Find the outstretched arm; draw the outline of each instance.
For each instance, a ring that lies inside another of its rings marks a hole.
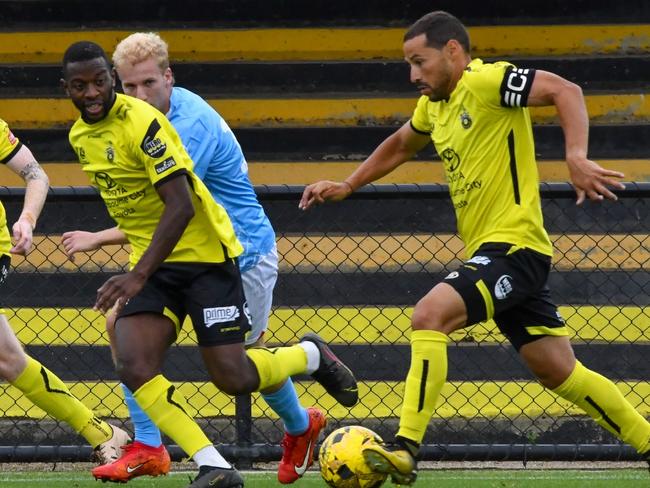
[[[589,120],[581,88],[577,85],[555,74],[537,69],[528,99],[528,106],[534,106],[555,105],[558,113],[560,124],[563,130],[565,139],[565,156],[571,179],[577,194],[577,204],[581,204],[586,198],[593,200],[601,200],[605,198],[616,200],[616,195],[611,192],[609,188],[623,189],[624,185],[617,179],[624,177],[624,173],[605,169],[587,158]]]
[[[64,251],[70,260],[74,262],[76,252],[83,252],[96,250],[106,245],[117,244],[127,244],[128,241],[124,233],[117,227],[114,227],[95,232],[81,231],[79,230],[66,232],[62,234],[61,241]]]
[[[32,246],[33,232],[43,207],[49,187],[49,179],[27,146],[23,145],[13,157],[7,162],[7,166],[24,180],[26,186],[26,190],[22,212],[12,228],[14,245],[10,250],[11,253],[25,255],[29,252]]]
[[[317,204],[321,204],[327,201],[341,201],[357,189],[388,174],[400,165],[407,161],[420,150],[430,141],[430,137],[413,130],[409,121],[383,141],[363,163],[349,176],[342,182],[336,182],[324,180],[310,185],[305,188],[299,205],[301,209],[305,210]]]

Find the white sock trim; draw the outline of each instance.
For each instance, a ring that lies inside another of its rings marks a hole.
[[[194,454],[193,458],[199,467],[206,465],[220,468],[224,468],[228,469],[232,467],[225,459],[217,450],[212,444],[203,448],[198,451]]]
[[[305,373],[310,374],[317,370],[320,363],[320,353],[317,347],[313,342],[309,341],[301,341],[298,345],[304,349],[307,357],[307,365]]]

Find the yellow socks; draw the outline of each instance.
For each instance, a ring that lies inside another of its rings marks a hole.
[[[255,347],[246,350],[246,354],[256,367],[260,380],[259,391],[281,383],[290,376],[304,372],[307,366],[307,355],[304,349],[298,345],[274,348],[263,348]]]
[[[400,419],[400,425],[397,436],[413,441],[420,444],[434,411],[436,403],[447,376],[447,350],[448,336],[440,332],[429,330],[414,330],[411,335],[411,365],[405,383],[405,390]]]
[[[112,429],[107,423],[97,418],[92,411],[71,394],[69,390],[59,378],[33,358],[27,355],[27,365],[24,371],[11,384],[18,389],[37,406],[58,420],[67,422],[72,428],[86,439],[93,448],[109,439],[112,435]]]
[[[612,381],[584,367],[580,362],[576,362],[575,369],[567,379],[560,386],[553,390],[556,394],[580,407],[600,425],[620,439],[630,444],[640,453],[647,451],[650,447],[650,425],[623,396],[620,391]]]
[[[193,456],[196,452],[205,447],[213,445],[195,421],[189,414],[187,402],[184,396],[162,375],[157,375],[138,389],[133,395],[137,402],[159,429],[176,442],[189,456]]]

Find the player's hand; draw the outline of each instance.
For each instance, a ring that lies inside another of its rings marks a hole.
[[[593,161],[586,158],[579,158],[571,161],[567,160],[571,180],[574,186],[577,196],[576,204],[580,205],[588,198],[595,201],[599,201],[605,198],[612,200],[617,200],[617,196],[611,192],[609,188],[620,189],[626,188],[618,179],[623,178],[624,174],[620,172],[605,169]]]
[[[97,291],[96,301],[93,310],[105,313],[114,308],[114,313],[118,314],[127,301],[141,291],[146,281],[146,277],[138,273],[131,271],[127,273],[114,276],[108,279]]]
[[[100,245],[95,233],[83,231],[69,231],[71,232],[66,232],[62,235],[61,240],[65,253],[70,261],[74,262],[75,258],[75,253],[79,252],[92,251],[98,249]]]
[[[336,182],[325,180],[308,185],[305,189],[299,204],[299,209],[306,210],[315,205],[322,204],[327,201],[339,201],[344,199],[352,193],[352,187],[346,182]]]
[[[14,245],[10,250],[10,253],[24,256],[31,250],[33,242],[33,229],[32,224],[27,218],[19,218],[14,224],[12,228]]]

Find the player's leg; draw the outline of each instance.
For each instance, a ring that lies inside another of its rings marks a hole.
[[[32,357],[26,355],[1,309],[0,310],[0,376],[18,389],[37,406],[56,419],[67,423],[77,432],[84,437],[95,450],[96,456],[101,463],[110,463],[119,457],[121,445],[126,444],[130,439],[126,432],[97,418],[91,410],[75,397],[71,393],[65,384],[53,373]]]
[[[125,482],[135,477],[144,475],[155,476],[165,475],[170,471],[171,461],[168,451],[162,443],[160,431],[137,403],[130,389],[122,383],[120,385],[123,391],[125,400],[134,429],[134,437],[133,442],[123,447],[121,457],[114,462],[97,467],[91,472],[96,479],[118,482]],[[116,317],[114,313],[110,313],[106,318],[106,329],[109,340],[113,362],[116,365],[115,348],[115,325]]]
[[[358,391],[354,375],[334,354],[324,341],[315,334],[306,334],[298,345],[268,349],[256,347],[245,350],[244,345],[245,334],[251,329],[245,306],[245,299],[238,267],[234,261],[230,260],[225,263],[205,267],[202,273],[195,275],[188,289],[184,290],[186,295],[186,308],[191,317],[203,358],[209,373],[215,385],[228,394],[238,395],[265,390],[281,383],[294,374],[308,373],[342,404],[352,407],[358,400]]]
[[[324,413],[316,408],[305,409],[301,404],[290,376],[283,382],[261,391],[262,397],[283,422],[285,433],[282,443],[283,455],[278,468],[278,480],[282,483],[292,483],[301,477],[313,463],[313,455],[319,434],[327,423]],[[278,276],[278,260],[276,248],[262,258],[254,267],[241,273],[243,287],[249,309],[251,324],[251,330],[246,338],[246,347],[265,347],[264,334],[267,330],[269,317],[272,308],[273,290]]]
[[[446,381],[447,373],[447,351],[448,335],[455,330],[464,326],[467,319],[465,302],[459,293],[447,283],[439,283],[415,305],[411,322],[411,363],[406,379],[398,432],[393,443],[372,446],[363,450],[363,455],[370,466],[376,471],[389,474],[395,484],[411,485],[416,479],[416,458],[419,447],[433,413],[442,388]]]
[[[538,377],[540,382],[559,396],[573,403],[582,409],[600,425],[618,438],[630,444],[641,454],[650,453],[650,424],[626,399],[612,381],[586,367],[576,360],[568,337],[546,336],[522,346],[520,350],[521,356],[533,373]]]

